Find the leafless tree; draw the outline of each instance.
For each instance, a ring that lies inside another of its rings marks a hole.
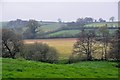
[[[94,43],[96,43],[94,37],[95,39],[95,32],[93,30],[89,30],[88,32],[83,29],[81,33],[80,32],[80,36],[78,40],[74,45],[73,55],[74,54],[86,54],[87,58],[87,60],[92,60],[92,52],[93,54],[95,50],[96,49],[92,47],[96,44]]]
[[[19,51],[20,53],[20,48],[22,44],[22,39],[21,35],[17,34],[15,34],[12,30],[6,29],[2,29],[2,57],[16,58],[15,57],[15,56]]]

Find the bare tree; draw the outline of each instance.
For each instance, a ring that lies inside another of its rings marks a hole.
[[[21,35],[17,34],[16,34],[11,30],[6,29],[2,29],[2,57],[16,58],[15,57],[15,56],[19,51],[20,53],[20,48],[22,44],[22,39]]]
[[[92,60],[92,53],[94,53],[95,49],[94,47],[93,49],[93,47],[95,43],[95,38],[94,40],[95,36],[95,32],[92,30],[87,31],[89,32],[85,31],[84,32],[84,28],[80,34],[80,36],[78,40],[74,45],[73,55],[74,54],[86,54],[87,58],[87,60]]]

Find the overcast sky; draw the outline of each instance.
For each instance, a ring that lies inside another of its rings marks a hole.
[[[96,19],[101,18],[108,20],[109,20],[110,17],[113,16],[117,19],[118,17],[118,3],[116,2],[3,2],[2,5],[2,21],[6,21],[10,20],[21,19],[26,20],[31,19],[35,19],[41,21],[41,20],[46,21],[57,21],[58,18],[60,18],[64,21],[75,21],[77,18],[84,17],[82,18],[87,17],[92,17]]]

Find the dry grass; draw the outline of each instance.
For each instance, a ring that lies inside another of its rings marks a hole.
[[[56,49],[59,53],[60,59],[65,59],[69,58],[69,57],[71,54],[73,49],[73,45],[76,41],[78,39],[74,38],[61,38],[63,39],[59,38],[61,39],[32,39],[24,40],[24,43],[27,44],[32,44],[37,42],[38,43],[45,43],[52,47],[56,48]],[[94,55],[93,53],[93,57],[99,59],[101,59],[102,55],[102,50],[100,46],[102,44],[98,42],[97,43],[95,46],[96,50]],[[110,50],[109,48],[108,50]]]
[[[48,44],[48,45],[53,47],[57,49],[60,55],[60,58],[65,59],[63,58],[68,58],[71,54],[72,53],[73,45],[76,41],[76,38],[65,38],[61,39],[34,39],[24,40],[24,43],[27,44],[31,44],[36,43],[34,42],[40,43],[40,42]]]

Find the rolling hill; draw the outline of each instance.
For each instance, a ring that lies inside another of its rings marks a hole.
[[[68,38],[72,37],[70,38],[75,37],[77,37],[80,31],[80,27],[78,25],[77,27],[73,26],[69,26],[65,23],[51,22],[39,21],[39,24],[42,26],[37,28],[38,33],[42,31],[44,34],[41,38],[61,38],[59,37],[63,38],[67,38],[70,37]],[[0,26],[6,27],[6,25],[10,25],[9,26],[9,28],[13,28],[17,31],[16,32],[20,33],[24,33],[27,28],[28,27],[25,27],[27,23],[27,21],[15,20],[17,21],[10,21],[9,24],[7,23],[9,22],[2,22],[1,21]],[[96,27],[100,27],[105,25],[106,23],[108,27],[118,27],[118,23],[116,22],[100,22],[102,23],[98,22],[92,22],[94,23],[90,23],[83,26],[86,27],[90,28],[94,27],[92,28]],[[117,29],[110,29],[110,33],[112,33]]]

